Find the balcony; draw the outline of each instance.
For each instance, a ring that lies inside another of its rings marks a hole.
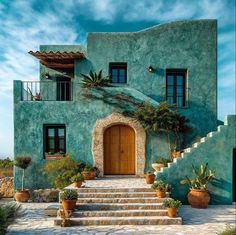
[[[24,81],[23,83],[22,81],[21,92],[21,96],[23,101],[72,101],[73,99],[73,83],[69,81]]]

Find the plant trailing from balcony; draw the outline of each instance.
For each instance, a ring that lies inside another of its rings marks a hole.
[[[17,190],[15,197],[16,201],[23,202],[27,202],[29,199],[30,195],[28,190],[24,188],[24,185],[25,171],[29,166],[32,160],[32,158],[31,157],[23,156],[21,157],[17,157],[14,162],[14,165],[22,169],[22,183],[21,190]]]
[[[180,183],[185,185],[186,184],[190,186],[190,190],[188,194],[188,200],[191,206],[195,208],[207,208],[208,204],[210,200],[210,196],[207,189],[207,186],[210,181],[214,180],[215,176],[215,171],[209,170],[207,172],[208,164],[207,162],[205,165],[200,165],[199,169],[197,169],[193,164],[192,167],[193,173],[195,174],[195,178],[191,179],[187,176],[185,176],[185,179],[181,180]]]
[[[85,88],[97,88],[107,86],[109,86],[110,79],[109,76],[103,77],[102,74],[102,70],[100,70],[99,73],[98,73],[91,71],[90,70],[89,75],[81,74],[81,75],[83,78],[81,82],[82,87]]]

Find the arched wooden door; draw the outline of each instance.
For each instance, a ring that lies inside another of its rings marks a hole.
[[[135,174],[135,134],[134,130],[130,127],[126,125],[115,125],[110,127],[105,131],[104,136],[104,174],[109,175],[130,175]]]

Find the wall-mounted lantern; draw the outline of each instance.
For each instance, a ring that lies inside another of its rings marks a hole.
[[[150,73],[154,73],[155,71],[155,69],[150,65],[148,68],[148,70]]]

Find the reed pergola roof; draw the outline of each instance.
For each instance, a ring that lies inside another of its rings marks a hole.
[[[32,52],[34,51],[29,51],[29,53],[38,59],[39,59],[41,64],[49,68],[57,70],[72,69],[74,68],[74,60],[77,59],[83,59],[86,57],[85,56],[82,52],[76,51],[78,52],[68,52],[66,51],[62,52],[58,51],[56,52],[50,51],[48,52],[44,51],[40,51]]]

